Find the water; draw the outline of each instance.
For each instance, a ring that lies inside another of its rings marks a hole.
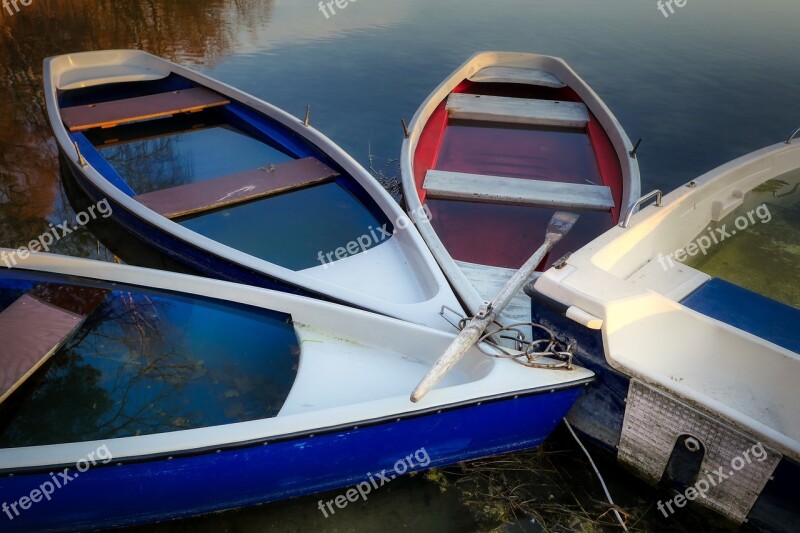
[[[82,314],[89,317],[69,341],[52,356],[52,362],[0,407],[0,447],[5,448],[120,438],[276,417],[289,394],[297,372],[299,345],[288,315],[229,303],[102,283],[78,296],[75,285],[57,285],[50,280],[11,270],[0,281],[0,311],[20,294],[20,288],[50,295],[45,300],[85,305]]]
[[[791,281],[800,279],[800,181],[800,171],[793,171],[766,182],[745,195],[742,205],[717,223],[712,224],[709,231],[720,229],[722,235],[731,232],[731,237],[707,252],[688,259],[687,264],[714,277],[720,278],[768,297],[800,309],[800,284]]]
[[[428,93],[474,51],[491,49],[531,51],[564,57],[609,105],[633,139],[645,138],[639,154],[644,189],[673,189],[721,163],[780,140],[800,124],[800,61],[797,57],[800,4],[795,0],[694,0],[666,19],[651,0],[562,0],[555,2],[524,0],[360,0],[326,19],[315,0],[208,0],[166,0],[107,2],[96,0],[37,0],[14,15],[0,15],[0,246],[19,247],[47,230],[48,226],[73,217],[59,180],[56,152],[45,117],[40,62],[48,55],[99,48],[138,47],[194,67],[301,116],[312,103],[311,122],[359,160],[390,176],[396,175],[402,132],[399,118],[409,118]],[[420,477],[399,482],[366,503],[327,520],[317,513],[315,499],[273,505],[158,528],[162,530],[385,531],[463,531],[489,528],[472,520],[454,487],[442,495],[432,483]],[[542,495],[542,510],[560,505],[583,517],[571,494],[576,495],[594,519],[604,512],[601,493],[573,444],[557,438],[550,447],[570,458],[554,460],[556,473],[571,490]],[[663,519],[652,507],[657,498],[607,462],[603,466],[618,504],[631,510],[639,529],[713,529],[719,519],[696,519],[684,512],[682,522]],[[112,258],[91,233],[83,228],[56,243],[57,252],[87,257]]]

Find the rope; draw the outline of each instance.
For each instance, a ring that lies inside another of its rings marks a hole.
[[[623,519],[619,512],[615,503],[614,503],[604,480],[587,449],[586,449],[568,421],[564,418],[564,422],[567,428],[587,458],[598,478],[600,482],[608,502],[612,506],[612,510],[621,526],[624,531],[628,531]]]

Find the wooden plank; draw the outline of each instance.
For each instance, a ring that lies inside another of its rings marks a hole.
[[[242,173],[175,187],[139,195],[134,198],[145,206],[167,218],[176,218],[220,208],[317,184],[333,179],[340,174],[313,157],[309,157]]]
[[[448,97],[447,108],[450,118],[482,121],[573,128],[585,128],[589,121],[589,112],[584,103],[502,97],[454,93]]]
[[[76,332],[83,322],[84,317],[52,306],[26,293],[0,314],[0,338],[4,339],[0,346],[0,403],[4,401],[57,351],[68,338]]]
[[[107,128],[126,123],[148,120],[170,116],[175,114],[195,112],[209,108],[227,105],[230,101],[214,92],[204,88],[199,87],[170,92],[87,105],[70,107],[61,109],[61,117],[68,129],[73,132],[85,130],[98,127]]]
[[[427,192],[427,197],[454,200],[550,208],[567,208],[602,211],[608,211],[614,207],[613,197],[609,187],[593,185],[543,181],[515,178],[458,173],[432,170],[427,173],[423,186]]]
[[[469,78],[470,81],[481,83],[509,83],[529,85],[552,88],[563,88],[567,85],[553,74],[544,70],[538,69],[518,67],[496,66],[492,66],[481,69]]]
[[[86,319],[105,299],[110,291],[93,287],[53,284],[42,284],[36,286],[0,313],[0,361],[0,404],[4,401],[56,353],[77,331]]]

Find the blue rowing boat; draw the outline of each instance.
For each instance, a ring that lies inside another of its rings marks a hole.
[[[70,54],[46,59],[44,67],[45,89],[49,118],[66,170],[92,202],[108,202],[113,212],[112,218],[122,229],[169,257],[209,277],[312,296],[451,331],[452,327],[439,315],[442,307],[461,307],[410,218],[369,173],[311,125],[245,93],[179,65],[134,49]],[[427,213],[415,213],[422,220]]]
[[[149,523],[253,505],[344,487],[371,492],[404,473],[537,446],[550,434],[594,375],[578,366],[567,369],[526,368],[509,359],[490,358],[475,347],[421,403],[410,403],[408,393],[455,337],[451,334],[332,303],[248,286],[173,273],[35,253],[12,269],[0,268],[0,488],[0,526],[3,531],[81,531]],[[310,513],[335,511],[324,502],[309,507]]]

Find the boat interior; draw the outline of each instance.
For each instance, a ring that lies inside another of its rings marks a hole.
[[[780,145],[729,164],[666,196],[662,207],[650,206],[636,216],[630,229],[616,228],[570,257],[569,265],[560,271],[550,270],[535,284],[538,292],[601,319],[607,361],[625,372],[661,386],[769,438],[784,453],[800,458],[800,391],[794,382],[800,370],[800,345],[797,334],[800,312],[796,283],[800,266],[796,243],[800,217],[800,146]]]
[[[326,154],[292,131],[246,105],[226,97],[175,73],[162,78],[62,89],[58,95],[62,120],[83,158],[116,187],[155,212],[191,230],[230,247],[296,272],[320,266],[319,252],[338,248],[369,232],[368,228],[385,227],[390,234],[394,230],[391,222],[361,185]],[[367,240],[357,254],[383,243]]]
[[[125,437],[197,428],[274,417],[280,412],[295,379],[301,351],[289,315],[234,303],[130,286],[12,270],[0,273],[0,333],[5,342],[0,351],[3,362],[2,403],[0,407],[0,449]]]
[[[549,220],[555,211],[567,209],[581,213],[580,221],[543,264],[542,268],[613,226],[618,219],[623,192],[622,172],[618,156],[605,130],[577,94],[553,73],[541,69],[494,65],[481,69],[458,85],[434,111],[421,134],[414,156],[414,177],[420,201],[428,206],[434,216],[432,223],[445,248],[459,264],[518,269],[540,245]]]

